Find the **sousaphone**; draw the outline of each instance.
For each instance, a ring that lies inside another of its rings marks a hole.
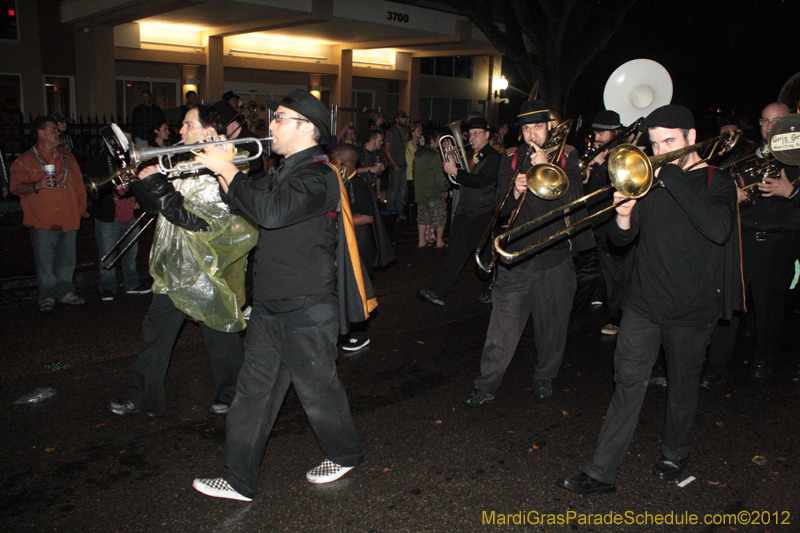
[[[636,59],[625,63],[616,69],[607,80],[604,91],[604,103],[606,109],[616,111],[620,116],[622,124],[630,124],[640,117],[648,115],[657,108],[670,103],[673,91],[673,87],[670,75],[664,67],[657,62],[647,59]]]

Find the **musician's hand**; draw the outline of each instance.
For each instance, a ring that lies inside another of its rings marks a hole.
[[[514,198],[517,199],[527,190],[527,178],[525,173],[519,173],[515,179]]]
[[[454,162],[453,162],[449,159],[443,163],[443,167],[445,172],[450,175],[455,176],[457,175],[458,169]]]
[[[748,193],[741,188],[737,186],[736,188],[737,190],[737,202],[740,204],[748,200],[750,198],[749,197]]]
[[[601,165],[605,162],[607,154],[608,154],[608,150],[604,150],[595,155],[590,164],[592,163],[596,163],[600,165]]]
[[[147,177],[153,174],[160,173],[156,165],[153,165],[142,168],[137,174],[138,179],[143,180]]]
[[[539,146],[532,142],[531,145],[535,151],[530,155],[530,159],[533,166],[544,164],[548,163],[547,156],[543,150]]]
[[[764,182],[758,184],[758,188],[764,197],[780,196],[787,197],[791,195],[794,189],[794,187],[791,182],[787,179],[784,169],[781,169],[780,179],[774,179],[768,177],[764,178]]]
[[[632,199],[615,207],[618,217],[618,223],[622,229],[629,229],[629,219],[633,208],[637,201],[638,200]],[[627,199],[624,195],[615,190],[613,198],[615,204]],[[628,227],[624,227],[620,222],[620,217],[628,222]]]
[[[227,187],[239,170],[233,162],[233,158],[235,151],[233,145],[230,144],[205,146],[202,154],[196,155],[195,160],[203,165],[217,175],[224,191],[227,192]]]

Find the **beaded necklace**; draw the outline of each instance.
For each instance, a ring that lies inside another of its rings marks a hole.
[[[62,157],[61,175],[62,175],[61,179],[56,182],[52,187],[58,187],[65,182],[68,176],[67,156],[65,151]],[[41,165],[43,170],[46,164],[47,164],[43,157],[35,145],[31,148],[31,152],[35,160]],[[53,161],[55,160],[55,154],[54,152]]]

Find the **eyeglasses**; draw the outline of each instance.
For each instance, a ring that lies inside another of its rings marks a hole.
[[[310,122],[309,120],[304,118],[300,117],[289,116],[281,113],[278,113],[274,114],[273,119],[276,123],[280,123],[282,120],[286,119],[290,119],[299,121],[304,122]]]
[[[777,117],[772,119],[764,118],[763,117],[759,120],[759,124],[762,126],[766,126],[765,125],[771,126],[779,121],[779,120],[784,117]]]

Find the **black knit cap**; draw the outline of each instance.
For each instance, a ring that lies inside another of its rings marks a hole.
[[[670,104],[658,108],[648,115],[639,127],[639,132],[647,132],[648,128],[653,128],[660,127],[670,129],[694,129],[695,125],[692,112],[687,108],[680,105]]]
[[[486,131],[490,131],[489,125],[486,119],[482,117],[472,117],[468,122],[467,130],[477,129],[481,129]]]
[[[542,100],[537,99],[533,101],[524,101],[520,108],[517,125],[521,125],[535,123],[549,122],[551,118],[547,104]]]
[[[328,144],[330,140],[330,135],[328,129],[328,124],[330,117],[330,112],[322,102],[307,91],[297,88],[279,102],[273,100],[267,103],[267,107],[274,111],[280,106],[293,110],[309,120],[319,129],[321,135],[320,144],[324,146]]]
[[[609,110],[602,110],[597,112],[590,129],[597,131],[604,131],[620,129],[623,128],[619,114],[617,112]]]

